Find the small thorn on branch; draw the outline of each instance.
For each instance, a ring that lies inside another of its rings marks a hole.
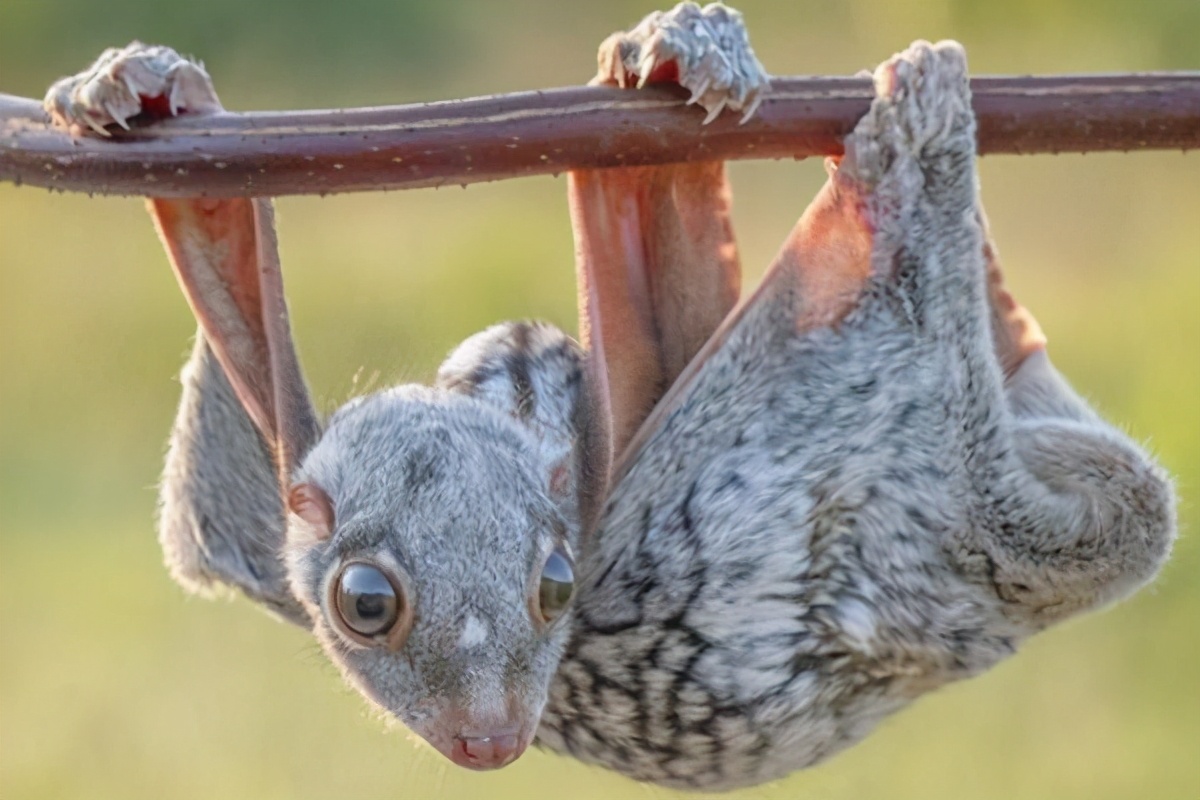
[[[754,118],[741,125],[737,114],[726,114],[705,126],[682,89],[656,86],[635,92],[603,87],[576,87],[416,105],[318,111],[229,113],[180,118],[115,132],[110,139],[75,138],[50,124],[38,101],[0,94],[0,181],[99,194],[158,196],[276,196],[410,188],[471,183],[584,168],[645,165],[685,161],[787,158],[840,154],[842,138],[866,111],[873,95],[869,78],[776,78]],[[1051,153],[1200,148],[1200,72],[1003,78],[986,76],[971,80],[981,153]]]

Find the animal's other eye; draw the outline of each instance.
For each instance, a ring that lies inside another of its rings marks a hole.
[[[352,563],[345,567],[337,579],[333,593],[335,610],[342,624],[351,632],[363,637],[374,637],[387,632],[395,626],[401,615],[403,600],[402,594],[381,570],[366,563]]]
[[[572,559],[561,547],[556,547],[549,556],[543,568],[538,587],[538,610],[542,619],[549,624],[560,616],[566,608],[574,592],[574,575]]]

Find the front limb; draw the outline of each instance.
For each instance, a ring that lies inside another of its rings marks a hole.
[[[189,591],[208,592],[223,586],[236,588],[280,617],[307,628],[311,621],[289,590],[280,553],[284,538],[283,506],[279,491],[277,443],[264,437],[265,416],[252,420],[240,398],[262,388],[229,382],[222,362],[248,355],[213,345],[200,326],[192,353],[181,374],[183,393],[170,440],[160,491],[159,538],[171,576]],[[114,125],[127,129],[135,119],[221,111],[220,103],[205,69],[168,48],[137,43],[107,50],[87,69],[52,85],[44,103],[54,121],[76,134],[109,136]],[[262,260],[273,261],[272,220],[268,201],[154,198],[147,205],[184,289],[203,272],[224,281],[237,271],[255,270]],[[197,308],[197,317],[234,316],[231,308]],[[254,302],[243,295],[237,302]]]
[[[640,425],[737,303],[742,275],[731,219],[731,194],[722,161],[661,166],[575,171],[569,175],[569,203],[575,238],[580,297],[581,336],[604,387],[611,433],[610,458],[623,454]],[[706,124],[726,109],[752,116],[769,81],[751,48],[739,12],[717,4],[700,8],[687,1],[666,12],[653,12],[631,31],[613,34],[600,45],[595,84],[625,87],[672,81],[692,92],[691,101],[707,110]]]

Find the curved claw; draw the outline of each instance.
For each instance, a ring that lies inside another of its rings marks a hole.
[[[635,88],[643,88],[649,80],[655,69],[659,64],[657,54],[651,50],[645,53],[639,61],[637,68],[638,81]]]
[[[744,124],[750,120],[763,101],[763,97],[761,93],[756,93],[755,95],[747,105],[745,110],[739,121],[739,125]]]
[[[105,103],[104,108],[113,123],[128,131],[130,127],[127,121],[127,117],[112,103]]]
[[[708,107],[708,114],[701,124],[707,125],[716,119],[729,101],[725,97],[721,97]]]
[[[692,93],[687,102],[688,105],[695,104],[700,101],[711,86],[712,80],[710,76],[706,76],[692,89]]]

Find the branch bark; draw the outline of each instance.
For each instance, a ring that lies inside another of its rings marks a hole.
[[[785,158],[840,154],[841,140],[867,109],[873,92],[868,78],[778,78],[755,118],[742,126],[731,113],[703,127],[697,110],[684,107],[684,94],[674,87],[652,87],[636,92],[600,87],[576,87],[417,105],[320,111],[228,113],[158,122],[115,134],[112,139],[74,138],[50,125],[38,102],[0,93],[0,180],[62,190],[105,194],[159,196],[275,196],[409,188],[469,183],[576,169],[718,159]],[[1194,148],[1200,146],[1200,72],[1080,76],[983,77],[972,80],[981,154]]]

